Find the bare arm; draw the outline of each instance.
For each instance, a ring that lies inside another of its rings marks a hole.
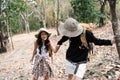
[[[56,46],[55,48],[50,40],[50,46],[53,52],[55,53],[59,50],[60,46],[61,45],[56,45]]]
[[[64,36],[58,41],[58,42],[55,48],[54,53],[56,53],[59,49],[62,44],[63,43],[69,39],[68,37]]]
[[[35,41],[34,44],[34,48],[32,57],[30,61],[33,61],[34,57],[36,53],[37,48],[38,44],[37,46],[37,41]]]
[[[55,49],[55,47],[54,49],[52,42],[50,40],[50,47],[54,53]]]
[[[55,53],[59,50],[60,46],[61,45],[56,45],[54,52]]]
[[[113,39],[111,41],[112,44],[116,43],[115,42],[115,37],[113,37]]]

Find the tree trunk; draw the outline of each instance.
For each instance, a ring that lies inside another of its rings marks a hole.
[[[23,33],[23,26],[22,28],[23,24],[22,26],[22,19],[20,15],[19,23],[20,29],[20,33]]]
[[[104,1],[100,1],[101,6],[100,10],[102,14],[105,14],[104,10],[105,12],[105,8],[106,2],[108,0],[102,0]],[[103,18],[101,17],[100,16],[99,27],[100,27],[104,25],[105,23]]]
[[[46,28],[46,0],[42,0],[42,19],[44,28]]]
[[[25,27],[26,33],[29,33],[30,32],[28,19],[28,15],[26,13],[22,13],[22,11],[20,14],[25,23]]]
[[[9,27],[9,23],[8,12],[6,15],[6,21],[7,31],[7,35],[10,36],[10,32],[9,34],[10,30]]]
[[[6,52],[7,50],[5,44],[3,40],[4,40],[3,32],[2,28],[3,29],[2,25],[1,20],[0,21],[0,54],[2,52]],[[0,18],[1,19],[2,14],[1,7],[2,1],[0,0]]]
[[[56,17],[55,13],[56,14],[55,12],[56,8],[56,0],[53,0],[53,4],[54,6],[52,15],[53,17],[53,27],[55,27]]]
[[[3,46],[2,35],[2,31],[1,24],[1,20],[0,22],[0,44],[1,44],[0,48],[4,47]]]
[[[11,26],[10,23],[10,16],[9,18],[8,13],[9,9],[7,9],[6,14],[6,20],[7,32],[7,36],[10,37],[11,45],[12,49],[14,49],[14,46],[12,38],[12,32],[10,26]],[[7,4],[8,6],[8,4],[10,1],[11,0],[6,0],[8,1]]]
[[[2,30],[1,19],[0,21],[0,44],[1,44],[0,48],[3,47],[2,34]],[[1,5],[2,1],[0,0],[0,19],[1,17]]]
[[[109,2],[110,9],[112,18],[111,23],[112,21],[112,26],[115,37],[116,45],[119,57],[120,60],[120,31],[118,25],[118,21],[116,13],[116,0],[108,0]]]
[[[57,0],[57,18],[56,25],[57,31],[57,35],[59,35],[58,27],[59,25],[58,26],[59,19],[59,15],[60,7],[59,9],[60,5],[60,0]]]

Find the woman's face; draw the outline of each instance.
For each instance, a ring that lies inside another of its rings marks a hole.
[[[43,40],[47,40],[48,36],[48,34],[47,33],[43,31],[42,33],[41,31],[41,39]]]

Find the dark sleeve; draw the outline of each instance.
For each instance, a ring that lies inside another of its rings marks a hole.
[[[87,30],[86,33],[86,38],[88,42],[92,42],[96,45],[101,45],[99,46],[104,45],[112,45],[111,42],[111,40],[100,39],[95,37],[93,33]]]
[[[61,44],[69,39],[69,38],[65,36],[64,36],[58,41],[57,45],[63,45]]]

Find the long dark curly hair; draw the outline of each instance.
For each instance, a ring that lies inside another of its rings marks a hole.
[[[48,36],[47,35],[47,39],[46,39],[44,44],[46,49],[49,54],[50,58],[52,55],[52,48],[50,46],[49,34],[46,32],[45,32]],[[41,54],[41,49],[43,45],[42,38],[41,37],[41,33],[43,32],[45,31],[40,31],[42,32],[39,32],[37,39],[37,42],[39,50],[40,51],[39,54]]]

